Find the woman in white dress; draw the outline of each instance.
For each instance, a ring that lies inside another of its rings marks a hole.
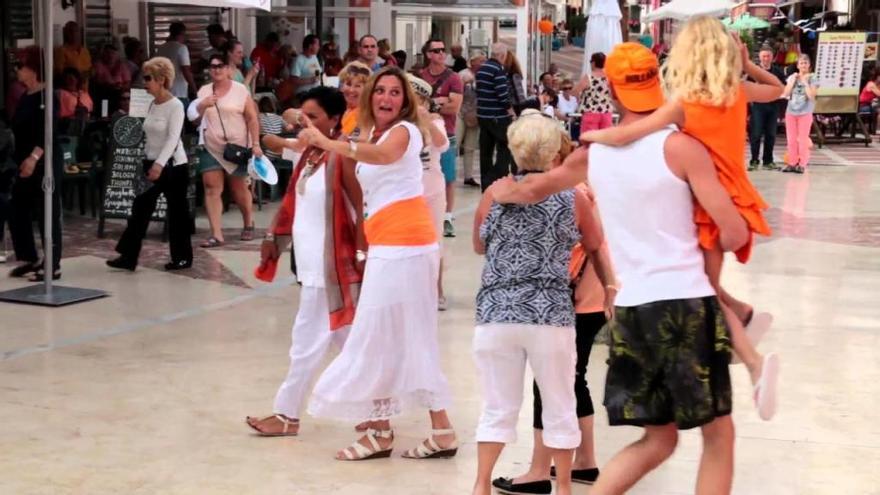
[[[429,409],[432,426],[431,437],[405,453],[404,457],[421,459],[454,456],[459,445],[446,412],[451,401],[448,383],[441,369],[437,332],[437,279],[439,271],[439,248],[429,206],[423,194],[421,152],[427,135],[419,117],[417,101],[404,73],[399,68],[389,67],[372,76],[364,90],[360,112],[361,141],[340,142],[329,139],[308,124],[299,137],[313,146],[357,160],[356,175],[363,191],[364,229],[369,247],[361,293],[350,336],[343,350],[324,372],[316,384],[308,410],[311,415],[354,421],[368,421],[368,429],[360,439],[336,454],[337,460],[363,460],[390,456],[394,437],[389,420],[413,408]]]

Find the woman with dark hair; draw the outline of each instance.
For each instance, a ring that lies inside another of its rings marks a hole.
[[[223,246],[222,218],[223,208],[221,197],[227,175],[233,199],[241,211],[244,226],[240,238],[244,241],[253,240],[255,228],[253,218],[253,203],[246,164],[231,162],[224,151],[228,144],[250,149],[254,157],[262,157],[263,153],[259,143],[260,130],[257,107],[246,87],[230,78],[230,69],[226,53],[211,54],[208,65],[211,82],[200,88],[197,100],[190,105],[203,120],[204,148],[199,155],[199,165],[205,192],[205,205],[211,229],[211,236],[200,245],[203,249]]]
[[[69,67],[62,72],[60,88],[57,93],[59,104],[59,112],[56,118],[61,119],[69,119],[75,116],[79,107],[83,108],[86,114],[91,113],[93,109],[93,102],[88,92],[84,90],[84,82],[80,73],[75,68]]]
[[[229,62],[230,71],[233,81],[243,84],[253,93],[253,84],[260,69],[258,64],[253,64],[246,58],[242,43],[235,38],[229,40],[224,49],[227,55]]]
[[[583,114],[580,129],[581,133],[591,130],[600,130],[612,126],[613,122],[612,115],[613,108],[612,106],[610,88],[604,70],[606,54],[597,52],[592,55],[590,60],[591,72],[583,77],[573,92],[580,95]]]
[[[267,149],[279,154],[286,148],[297,147],[303,156],[294,169],[281,207],[269,226],[261,250],[261,269],[277,262],[281,249],[279,237],[292,235],[293,269],[301,286],[298,310],[293,327],[289,371],[275,397],[274,414],[263,418],[247,417],[245,422],[261,436],[294,436],[298,434],[304,401],[314,376],[331,346],[342,349],[353,320],[364,265],[356,259],[357,249],[366,247],[357,230],[361,216],[362,194],[351,164],[346,165],[342,155],[311,146],[301,149],[299,140],[267,135],[262,139]],[[343,95],[334,88],[316,87],[303,94],[301,111],[315,129],[328,139],[338,139],[341,135],[341,120],[347,106]]]
[[[15,67],[17,81],[25,86],[26,91],[19,101],[11,122],[16,144],[12,157],[13,161],[18,167],[18,175],[12,188],[10,205],[11,213],[9,221],[16,259],[22,263],[11,271],[9,275],[16,278],[30,275],[30,281],[43,281],[46,275],[39,259],[33,234],[33,221],[37,219],[45,252],[44,194],[41,186],[45,172],[44,148],[45,138],[45,119],[44,106],[48,95],[43,81],[42,50],[36,46],[31,46],[18,51]],[[59,185],[62,172],[62,159],[57,140],[53,140],[53,171],[56,178],[52,201],[52,279],[59,279],[61,275],[60,267],[62,234],[61,229],[61,198]]]
[[[353,421],[365,421],[366,430],[361,438],[336,454],[336,460],[351,461],[390,457],[394,436],[389,420],[414,408],[428,408],[433,430],[428,439],[405,453],[404,457],[418,459],[453,457],[457,452],[458,442],[446,411],[451,402],[449,386],[440,366],[437,313],[439,262],[438,237],[431,218],[431,212],[423,193],[421,152],[424,147],[427,124],[419,117],[418,102],[404,72],[395,67],[387,67],[372,76],[364,90],[359,113],[362,132],[360,140],[345,142],[331,139],[309,124],[300,134],[301,139],[316,147],[357,161],[356,176],[364,192],[364,230],[370,253],[359,252],[359,258],[366,260],[363,284],[350,338],[343,349],[318,380],[309,407],[310,414]]]

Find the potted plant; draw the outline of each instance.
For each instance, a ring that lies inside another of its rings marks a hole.
[[[571,36],[573,45],[583,48],[585,45],[585,41],[584,37],[585,33],[587,20],[581,13],[570,17],[567,24],[570,36]]]

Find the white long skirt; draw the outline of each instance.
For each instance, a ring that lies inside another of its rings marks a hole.
[[[399,259],[368,258],[355,318],[345,347],[323,373],[314,388],[308,411],[310,415],[350,421],[380,420],[392,418],[413,409],[443,410],[449,407],[451,400],[448,383],[441,369],[438,344],[437,281],[439,270],[439,253],[435,251]]]

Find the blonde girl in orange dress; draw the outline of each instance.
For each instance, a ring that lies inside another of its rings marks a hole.
[[[671,99],[651,116],[628,126],[585,132],[580,141],[621,146],[673,124],[702,142],[713,158],[720,182],[728,192],[753,234],[770,235],[770,228],[762,212],[769,207],[747,177],[743,147],[746,140],[747,103],[752,102],[764,103],[778,100],[784,88],[777,78],[750,61],[747,49],[735,35],[731,35],[716,18],[698,17],[688,22],[677,35],[665,67],[665,80]],[[755,314],[751,306],[732,297],[719,284],[724,254],[719,246],[720,231],[698,202],[695,206],[695,221],[698,227],[700,244],[705,254],[706,270],[722,302],[736,353],[748,368],[754,387],[754,400],[762,419],[769,420],[775,413],[779,357],[773,353],[763,356],[757,352],[750,338],[756,342],[771,324],[773,318],[768,313]],[[742,264],[749,259],[754,241],[750,241],[735,254]],[[742,82],[743,72],[756,82]]]

